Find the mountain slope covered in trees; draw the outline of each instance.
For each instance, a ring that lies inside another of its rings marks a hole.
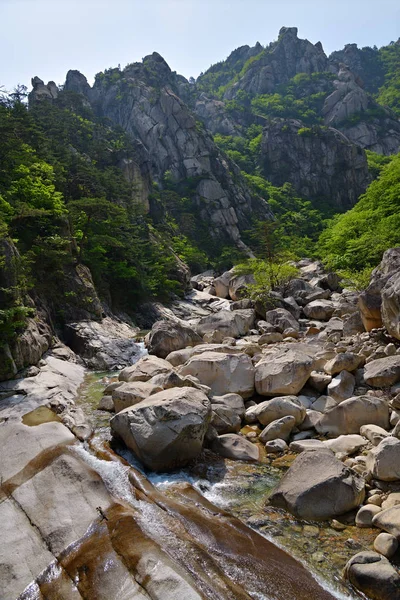
[[[400,44],[396,42],[382,48],[357,48],[353,43],[327,57],[321,44],[299,39],[296,28],[281,28],[278,39],[267,46],[241,47],[192,82],[173,72],[157,52],[123,69],[113,68],[98,74],[92,88],[81,73],[69,70],[63,89],[34,77],[28,105],[24,88],[3,96],[0,105],[0,230],[2,255],[0,265],[0,328],[4,352],[9,354],[27,319],[38,311],[59,332],[70,321],[88,318],[99,319],[107,311],[124,311],[133,316],[141,304],[149,300],[167,300],[174,294],[183,294],[193,273],[212,267],[222,271],[248,256],[263,255],[266,235],[273,235],[276,252],[296,257],[318,255],[332,267],[359,270],[376,265],[384,249],[398,241],[398,190],[400,137],[399,80]]]

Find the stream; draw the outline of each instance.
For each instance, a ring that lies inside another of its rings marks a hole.
[[[373,530],[348,526],[342,531],[335,530],[326,523],[310,523],[297,520],[286,512],[266,505],[266,498],[289,465],[288,458],[252,464],[221,459],[206,449],[193,465],[176,473],[159,474],[146,472],[131,452],[124,447],[110,447],[110,413],[96,409],[105,388],[119,373],[89,372],[80,389],[76,403],[83,409],[95,432],[89,442],[77,445],[73,449],[91,468],[99,473],[112,496],[133,508],[142,531],[161,546],[173,560],[185,565],[191,575],[198,581],[205,598],[253,598],[259,600],[300,600],[304,595],[283,596],[272,590],[266,592],[262,570],[266,564],[257,565],[258,553],[248,553],[250,546],[238,550],[238,544],[249,543],[246,539],[232,540],[235,551],[242,557],[238,562],[229,543],[225,549],[220,547],[221,540],[214,537],[209,527],[192,515],[193,508],[205,506],[208,510],[213,506],[220,510],[220,516],[232,515],[256,532],[257,540],[265,539],[271,553],[271,544],[287,552],[289,562],[293,556],[309,571],[327,592],[326,598],[357,599],[362,597],[341,576],[344,565],[356,552],[369,548],[374,536]],[[206,547],[212,545],[213,558],[219,565],[222,574],[216,577],[210,564],[206,569],[207,558],[201,555],[199,545]],[[157,492],[153,502],[149,502],[132,492],[132,480],[149,495],[155,495],[145,488],[149,486]],[[232,589],[231,580],[241,582],[240,589]],[[307,593],[304,598],[323,598]],[[268,556],[269,561],[273,566],[274,556]]]

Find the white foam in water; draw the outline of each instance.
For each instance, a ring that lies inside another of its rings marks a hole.
[[[127,502],[133,506],[138,506],[138,503],[131,491],[132,487],[128,477],[129,467],[124,466],[118,462],[101,460],[89,452],[83,445],[71,447],[71,451],[75,453],[95,471],[100,475],[111,495]]]

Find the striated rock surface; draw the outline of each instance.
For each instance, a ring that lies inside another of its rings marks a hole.
[[[334,128],[306,127],[300,120],[275,118],[264,128],[261,147],[263,171],[265,177],[275,185],[280,186],[289,181],[300,195],[313,200],[323,200],[340,210],[348,209],[354,205],[359,197],[366,189],[370,180],[365,152]]]

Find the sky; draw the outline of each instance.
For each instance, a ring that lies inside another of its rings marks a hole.
[[[96,73],[107,68],[138,61],[154,51],[160,52],[172,69],[187,77],[196,77],[212,64],[226,58],[233,49],[245,44],[254,45],[258,40],[263,46],[276,39],[281,26],[299,27],[299,37],[308,39],[314,43],[321,41],[326,53],[342,48],[347,43],[356,43],[360,46],[386,45],[400,36],[400,0],[162,0],[0,0],[0,85],[10,92],[19,82],[30,87],[30,78],[37,75],[46,82],[50,79],[61,85],[69,69],[76,69],[85,74],[91,84]]]

